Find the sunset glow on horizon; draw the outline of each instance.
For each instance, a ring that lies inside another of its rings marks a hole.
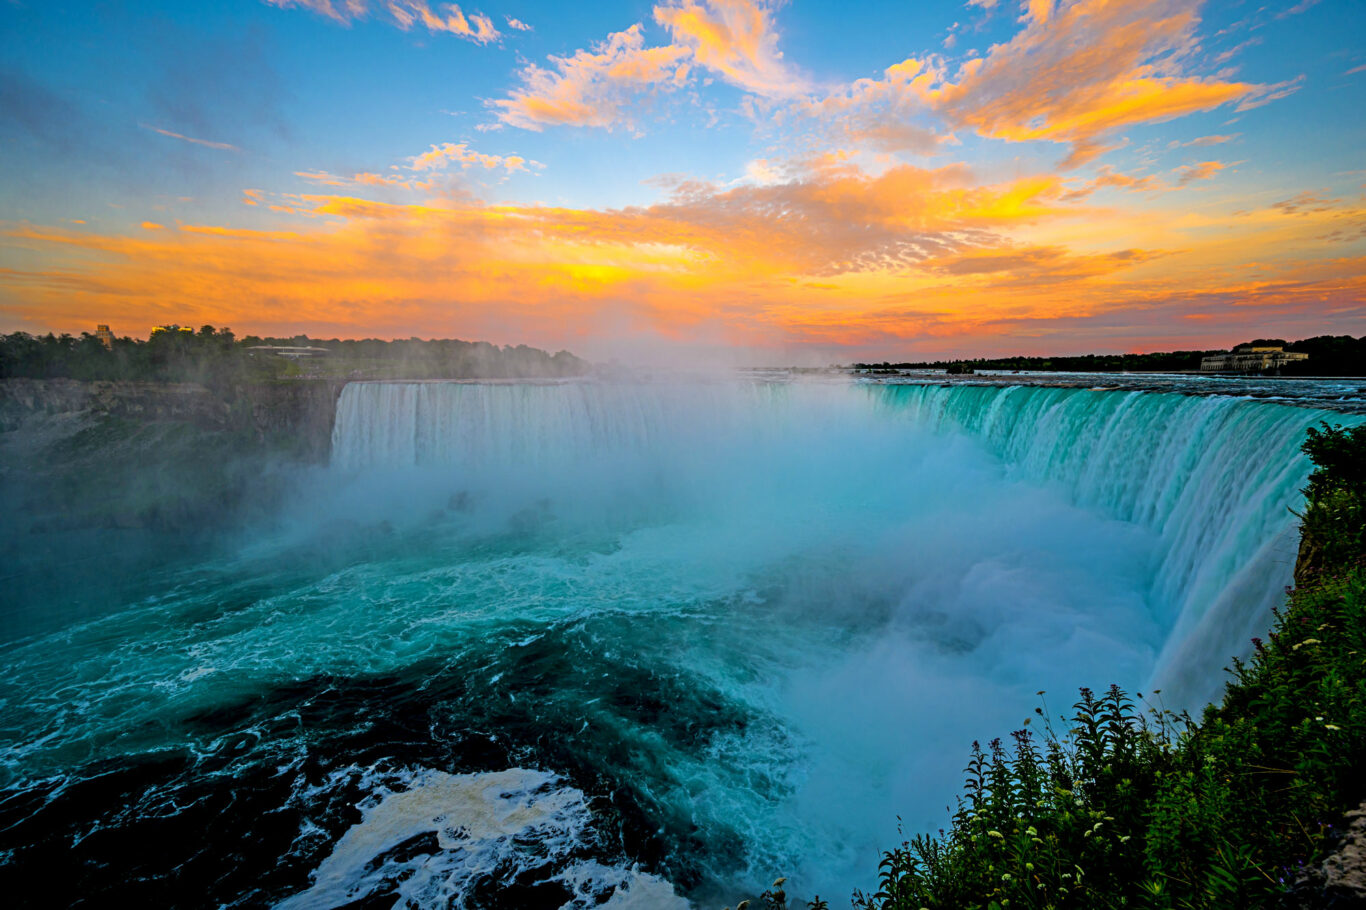
[[[681,0],[574,7],[523,0],[473,5],[397,0],[239,0],[221,4],[153,2],[122,10],[100,4],[12,3],[0,8],[5,54],[0,110],[7,179],[0,190],[0,332],[92,332],[97,322],[140,338],[156,323],[230,326],[239,334],[329,337],[452,337],[571,350],[589,358],[723,357],[780,363],[1217,348],[1255,337],[1366,334],[1366,15],[1350,0],[1202,3],[1179,0],[984,0],[917,4]]]

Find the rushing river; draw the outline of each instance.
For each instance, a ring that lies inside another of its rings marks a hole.
[[[944,826],[971,740],[1008,734],[1045,698],[1062,715],[1078,685],[1120,684],[1192,708],[1218,693],[1227,659],[1265,628],[1295,563],[1297,507],[1309,466],[1298,450],[1307,427],[1361,416],[1231,396],[1031,385],[722,381],[554,384],[355,383],[339,399],[330,467],[311,474],[268,531],[146,580],[138,598],[100,616],[6,643],[0,661],[0,885],[40,882],[45,904],[134,902],[145,906],[716,907],[783,874],[793,894],[843,901],[853,888],[874,885],[878,853],[908,833]]]

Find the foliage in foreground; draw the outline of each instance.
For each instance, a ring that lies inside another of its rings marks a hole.
[[[1317,466],[1304,492],[1310,505],[1302,517],[1302,541],[1296,575],[1297,582],[1303,584],[1325,573],[1332,574],[1359,562],[1366,551],[1366,423],[1350,429],[1325,425],[1322,430],[1309,428],[1303,448]]]
[[[1256,638],[1250,662],[1235,661],[1225,699],[1199,721],[1156,708],[1140,708],[1117,686],[1099,696],[1083,688],[1065,732],[1057,733],[1042,708],[1043,733],[1017,730],[1009,747],[996,740],[984,751],[974,743],[965,789],[947,834],[915,837],[884,855],[878,893],[854,901],[863,910],[918,908],[1212,908],[1286,905],[1301,868],[1323,858],[1339,815],[1366,795],[1366,573],[1361,564],[1366,496],[1366,429],[1325,428],[1310,432],[1304,448],[1318,466],[1310,479],[1303,533],[1316,540],[1320,561],[1316,578],[1293,591],[1265,641]]]

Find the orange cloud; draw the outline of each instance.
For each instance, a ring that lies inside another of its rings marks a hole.
[[[637,24],[621,32],[614,33],[590,50],[580,50],[570,57],[549,57],[553,70],[529,63],[521,72],[522,87],[512,90],[510,97],[487,102],[502,123],[540,132],[547,124],[609,128],[632,120],[622,108],[641,91],[670,88],[683,81],[687,74],[683,61],[689,52],[685,48],[673,46],[645,48],[642,26]]]
[[[1110,275],[1116,272],[1161,257],[1161,252],[1130,249],[1100,254],[1076,254],[1059,247],[1034,246],[1017,249],[967,252],[926,263],[926,268],[944,275],[957,277],[980,276],[979,286],[1032,288]]]
[[[1112,187],[1132,191],[1144,191],[1154,189],[1159,185],[1157,179],[1151,175],[1139,177],[1116,172],[1112,166],[1104,165],[1097,169],[1097,176],[1090,184],[1090,189],[1097,189],[1105,187]]]
[[[529,168],[544,169],[543,163],[516,155],[503,156],[481,153],[469,148],[467,143],[448,143],[432,145],[428,151],[408,158],[407,170],[416,173],[444,171],[453,163],[464,169],[477,166],[485,170],[502,170],[509,175],[515,172],[530,173]],[[426,179],[398,174],[383,174],[371,172],[358,172],[349,177],[336,175],[326,171],[295,171],[295,175],[316,185],[334,187],[362,186],[395,188],[413,191],[430,191],[438,184],[437,177],[431,176]],[[261,198],[258,191],[248,191],[247,204],[258,204]],[[399,167],[395,164],[390,170],[398,171]]]
[[[910,58],[885,69],[882,79],[859,79],[843,90],[815,99],[803,99],[793,103],[785,113],[814,122],[847,144],[866,145],[887,152],[911,151],[921,153],[932,153],[948,136],[936,130],[936,123],[928,118],[933,102],[933,88],[943,77],[942,71],[922,60]]]
[[[849,357],[971,345],[1022,350],[1021,337],[1132,337],[1183,319],[1225,316],[1229,325],[1261,319],[1308,326],[1330,315],[1342,326],[1366,319],[1366,273],[1361,258],[1324,259],[1320,234],[1362,223],[1360,206],[1305,196],[1237,218],[1190,213],[1191,229],[1135,239],[1134,227],[1152,214],[1086,209],[1068,201],[1075,181],[1047,173],[983,186],[964,165],[929,168],[898,165],[870,175],[840,155],[770,166],[771,183],[733,186],[679,180],[657,205],[602,210],[451,200],[403,205],[344,193],[250,198],[262,207],[279,202],[286,229],[181,224],[125,234],[11,224],[0,229],[27,258],[0,274],[0,312],[24,324],[68,330],[98,319],[135,327],[167,321],[231,324],[240,332],[341,335],[451,335],[593,350],[594,339],[657,337],[713,344],[847,346]]]
[[[503,156],[480,153],[470,149],[466,143],[447,143],[440,146],[432,145],[430,150],[410,159],[410,169],[416,171],[444,169],[451,163],[458,163],[463,169],[478,165],[486,169],[504,168],[508,174],[517,171],[527,172],[528,163],[537,168],[545,167],[538,162],[530,161],[518,155]]]
[[[1303,192],[1291,198],[1273,204],[1272,208],[1288,215],[1308,215],[1332,211],[1338,207],[1343,200],[1328,198],[1312,192]]]
[[[1227,135],[1212,135],[1200,137],[1186,142],[1182,142],[1175,140],[1169,142],[1167,148],[1172,149],[1183,147],[1203,147],[1226,143],[1238,138],[1242,134],[1231,134]]]
[[[1184,186],[1194,181],[1209,179],[1229,166],[1221,162],[1212,160],[1190,165],[1179,166],[1174,170],[1178,174],[1177,185]]]
[[[62,258],[61,250],[81,251],[64,266],[0,276],[24,319],[61,319],[95,311],[126,323],[175,317],[274,331],[305,325],[328,326],[328,332],[440,332],[564,344],[578,332],[627,322],[645,331],[683,338],[707,325],[734,337],[755,338],[772,330],[771,320],[796,283],[815,276],[836,276],[847,290],[867,281],[914,280],[921,263],[1003,243],[997,230],[1052,216],[1060,183],[1051,176],[996,186],[976,186],[961,166],[927,170],[903,165],[873,177],[834,158],[812,162],[787,184],[722,188],[700,183],[679,184],[672,198],[656,205],[607,211],[455,202],[438,205],[402,205],[343,195],[303,195],[277,206],[283,213],[317,218],[307,230],[254,230],[213,226],[184,226],[133,237],[15,226],[6,233]],[[924,274],[934,281],[941,266],[926,266]]]
[[[881,78],[860,80],[826,98],[796,105],[796,113],[844,124],[848,135],[887,150],[928,151],[940,138],[929,116],[943,117],[951,127],[970,129],[984,137],[1016,142],[1043,140],[1071,145],[1066,167],[1080,165],[1104,152],[1114,133],[1133,124],[1159,122],[1238,101],[1240,111],[1287,95],[1299,86],[1298,80],[1267,86],[1196,75],[1189,71],[1197,48],[1195,30],[1199,21],[1189,0],[1065,0],[1055,6],[1050,0],[1030,0],[1024,5],[1023,28],[1011,41],[993,46],[985,56],[968,59],[954,73],[942,57],[912,58],[887,69]]]
[[[456,4],[443,4],[444,15],[435,14],[426,3],[419,0],[389,0],[386,7],[402,29],[407,30],[416,20],[433,32],[446,32],[484,45],[502,37],[488,16],[478,13],[466,16]]]
[[[345,178],[322,171],[315,172],[297,171],[294,175],[316,184],[328,186],[334,186],[338,187],[345,186],[350,182]]]
[[[675,44],[687,48],[697,64],[716,72],[742,89],[768,97],[783,97],[799,95],[809,90],[808,83],[784,63],[773,21],[773,7],[762,0],[676,0],[654,7],[654,19],[669,31]]]
[[[1027,26],[1011,42],[993,47],[980,64],[965,66],[956,82],[947,81],[935,90],[934,103],[956,124],[972,128],[981,135],[1013,141],[1044,140],[1072,144],[1071,164],[1079,163],[1103,151],[1107,135],[1132,124],[1166,120],[1257,96],[1267,87],[1192,75],[1184,71],[1195,43],[1194,32],[1198,20],[1189,3],[1179,0],[1075,0],[1040,16],[1044,6],[1032,4]]]
[[[436,183],[431,180],[422,181],[395,175],[386,175],[369,172],[356,173],[349,178],[331,174],[325,171],[318,172],[295,172],[295,175],[317,185],[338,187],[353,186],[388,187],[410,190],[430,191]]]
[[[481,44],[488,44],[503,37],[490,18],[482,13],[465,14],[458,5],[449,3],[439,6],[440,12],[435,12],[425,0],[382,0],[374,5],[382,7],[389,15],[397,26],[406,31],[418,23],[433,33],[448,33]],[[372,3],[367,0],[265,0],[271,5],[282,8],[303,7],[343,25],[370,15]]]
[[[487,102],[502,124],[538,131],[549,125],[610,128],[636,124],[632,109],[641,96],[685,85],[698,66],[747,91],[770,98],[791,98],[809,90],[809,83],[784,62],[773,20],[773,5],[763,0],[674,0],[653,7],[654,20],[670,32],[672,43],[647,47],[640,22],[568,57],[549,56],[553,69],[529,63],[520,73],[521,85],[510,92],[508,97]]]

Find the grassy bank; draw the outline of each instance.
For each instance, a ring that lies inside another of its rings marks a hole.
[[[1308,487],[1298,583],[1248,662],[1234,660],[1225,698],[1197,719],[1160,709],[1159,693],[1133,697],[1114,686],[1100,695],[1084,688],[1065,720],[1051,717],[1046,705],[1007,741],[971,748],[963,794],[947,831],[913,838],[883,855],[878,893],[854,897],[861,910],[1005,910],[1009,908],[1216,908],[1358,906],[1356,896],[1331,893],[1316,870],[1340,844],[1344,814],[1366,799],[1366,444],[1366,426],[1350,431],[1326,427],[1310,433],[1304,448],[1317,465]],[[787,899],[779,888],[758,898],[756,906],[784,907]]]

